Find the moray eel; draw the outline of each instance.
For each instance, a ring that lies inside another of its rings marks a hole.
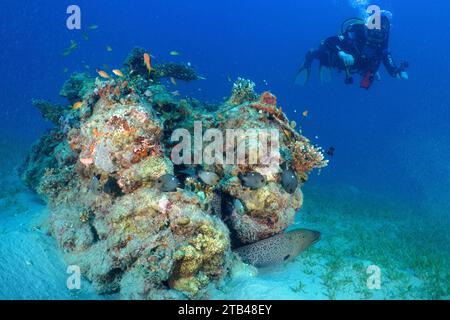
[[[274,236],[257,242],[252,244],[241,247],[235,250],[244,262],[251,264],[257,267],[263,267],[292,260],[312,245],[320,240],[320,232],[304,229],[298,229],[286,233],[280,234]]]

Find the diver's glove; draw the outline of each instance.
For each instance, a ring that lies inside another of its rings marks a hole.
[[[401,62],[399,67],[397,70],[397,78],[403,80],[408,80],[409,78],[409,76],[406,70],[409,66],[409,63],[405,61],[403,62]]]
[[[403,80],[408,80],[409,78],[409,76],[407,72],[406,71],[402,71],[397,74],[397,78]]]
[[[339,51],[338,55],[343,62],[346,67],[354,65],[355,61],[353,56],[350,54],[348,54],[343,51]]]

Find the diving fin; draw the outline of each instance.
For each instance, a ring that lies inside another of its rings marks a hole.
[[[331,69],[325,66],[320,66],[319,73],[319,75],[321,83],[327,83],[331,82],[331,76],[332,78]]]
[[[297,74],[295,80],[295,84],[304,87],[308,82],[310,77],[311,71],[311,67],[302,67],[298,73]]]

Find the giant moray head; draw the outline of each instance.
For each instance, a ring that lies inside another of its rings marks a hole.
[[[321,234],[320,232],[312,230],[304,229],[298,229],[288,233],[299,246],[300,247],[300,251],[302,251],[306,249],[310,246],[316,243],[320,240]]]

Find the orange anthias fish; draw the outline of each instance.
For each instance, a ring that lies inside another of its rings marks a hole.
[[[144,56],[144,61],[148,71],[150,73],[152,70],[150,58],[150,55],[147,53],[145,53]]]
[[[92,130],[92,132],[94,136],[95,137],[97,138],[101,136],[102,134],[97,130],[99,129],[95,128]]]
[[[73,104],[72,108],[73,110],[77,110],[80,109],[83,104],[83,102],[79,101],[81,102],[77,102]]]
[[[121,70],[117,69],[112,70],[112,72],[117,76],[122,77],[124,76]]]
[[[121,94],[121,90],[119,86],[116,86],[113,92],[115,96],[119,97]]]
[[[110,77],[106,72],[101,70],[97,70],[97,74],[98,73],[100,77],[107,79],[111,78]]]
[[[170,80],[173,85],[177,85],[176,79],[173,77],[171,77]]]
[[[92,155],[95,151],[95,146],[94,142],[92,142],[89,147],[89,151]]]
[[[309,115],[309,111],[307,110],[306,110],[301,114],[305,117],[307,117]]]

